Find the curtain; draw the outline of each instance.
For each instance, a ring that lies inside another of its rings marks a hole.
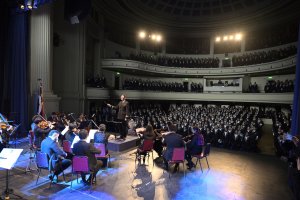
[[[292,115],[292,135],[295,135],[300,134],[300,90],[299,92],[300,84],[300,23],[299,25],[298,38],[297,51],[297,55],[296,72],[296,76],[294,90],[293,108]]]

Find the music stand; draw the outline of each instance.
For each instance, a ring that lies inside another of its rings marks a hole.
[[[9,170],[11,170],[14,166],[18,159],[23,149],[15,149],[9,148],[5,148],[1,151],[0,156],[0,168],[6,169],[6,188],[4,192],[5,197],[4,197],[5,200],[10,199],[10,194],[15,196],[21,199],[23,199],[22,197],[15,194],[13,194],[13,190],[8,188],[9,182],[8,178],[9,174]],[[0,198],[1,200],[3,199],[1,196]]]
[[[16,145],[17,135],[16,133],[20,126],[21,126],[21,122],[20,124],[16,125],[13,131],[9,134],[9,138],[11,138],[11,136],[15,136],[14,139],[14,145],[16,149]]]

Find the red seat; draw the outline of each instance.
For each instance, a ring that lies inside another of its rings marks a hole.
[[[184,165],[185,159],[185,151],[184,147],[180,148],[174,148],[173,151],[172,158],[169,162],[168,160],[169,165],[171,164],[175,164],[179,163],[178,164],[182,163],[183,165],[184,177],[185,175],[185,169]],[[170,178],[170,174],[169,172],[169,176]]]
[[[150,153],[152,153],[152,157],[153,165],[154,166],[153,150],[153,146],[154,144],[153,140],[147,139],[149,140],[144,140],[142,145],[139,149],[138,147],[135,160],[136,163],[136,161],[142,152],[145,156],[145,157],[148,156],[148,163],[149,165],[149,161]]]
[[[193,155],[191,156],[197,158],[196,165],[197,167],[198,160],[201,168],[202,173],[203,171],[201,163],[201,159],[205,158],[207,163],[208,168],[210,169],[210,168],[207,157],[208,157],[210,153],[210,149],[211,145],[210,143],[207,143],[204,148],[201,154],[195,155]]]
[[[108,154],[106,148],[105,144],[101,143],[94,143],[95,148],[99,149],[102,152],[99,154],[95,154],[96,158],[99,159],[108,159],[107,162],[106,167],[110,166],[109,165],[110,159],[110,154]]]
[[[77,184],[78,182],[78,174],[84,173],[89,174],[91,175],[89,176],[93,176],[93,172],[89,170],[88,157],[86,156],[74,156],[72,162],[72,179],[71,186],[72,188],[73,176],[75,173],[77,176]],[[92,182],[93,182],[91,179],[91,188],[92,186]],[[96,175],[95,178],[96,180]]]
[[[71,142],[67,140],[64,140],[63,143],[63,150],[67,153],[72,153]]]

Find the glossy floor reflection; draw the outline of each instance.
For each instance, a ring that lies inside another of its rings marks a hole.
[[[199,168],[199,164],[195,170],[186,172],[186,177],[183,176],[182,165],[179,172],[175,174],[171,174],[171,177],[159,167],[159,163],[153,166],[152,158],[144,165],[135,163],[135,159],[134,150],[128,152],[118,153],[112,153],[112,159],[111,166],[106,170],[99,172],[97,176],[97,184],[91,189],[74,179],[72,188],[70,187],[71,181],[70,169],[67,170],[67,182],[62,182],[63,178],[59,176],[59,182],[53,185],[49,189],[49,181],[47,178],[47,171],[43,171],[42,176],[37,185],[35,183],[37,176],[37,171],[24,174],[28,162],[29,153],[24,150],[15,167],[10,173],[10,188],[14,189],[16,194],[20,195],[26,199],[61,199],[65,200],[88,199],[106,199],[104,200],[123,199],[164,199],[187,199],[216,200],[222,199],[226,200],[231,199],[240,200],[291,199],[291,195],[287,183],[287,168],[286,164],[276,157],[243,152],[231,151],[217,148],[213,148],[209,159],[210,169],[208,169],[205,161],[202,161],[203,173]],[[5,171],[0,170],[0,187],[3,191],[5,187]]]

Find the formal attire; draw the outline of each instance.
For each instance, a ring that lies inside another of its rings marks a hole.
[[[88,158],[88,162],[90,170],[94,173],[94,177],[89,176],[89,181],[92,181],[103,164],[102,161],[96,159],[95,154],[100,154],[101,152],[100,150],[95,148],[94,145],[83,140],[81,140],[75,144],[74,143],[73,152],[76,156],[87,156]],[[84,182],[85,182],[85,174],[82,173],[81,175]]]
[[[41,142],[46,138],[48,134],[51,130],[49,127],[45,129],[40,128],[37,124],[33,123],[31,124],[31,128],[34,133],[34,145],[38,148],[42,147],[41,146]]]
[[[66,132],[68,133],[65,134],[65,139],[67,140],[72,144],[74,139],[76,135],[75,133],[70,130]]]
[[[125,138],[127,135],[127,127],[126,116],[129,116],[129,102],[125,100],[124,101],[120,101],[117,106],[111,106],[113,107],[111,108],[118,109],[117,120],[122,123],[121,130],[120,129],[121,138]]]
[[[62,158],[65,157],[67,154],[59,147],[57,142],[53,140],[49,137],[48,137],[44,139],[41,144],[41,150],[43,153],[47,153],[47,154],[50,160],[51,157],[51,163],[48,163],[52,165],[54,173],[54,175],[56,175],[60,174],[60,173],[71,165],[71,160]]]
[[[187,148],[186,152],[185,153],[185,157],[188,162],[188,164],[189,168],[193,167],[194,164],[192,162],[192,155],[197,155],[201,153],[202,152],[202,148],[204,144],[204,138],[202,134],[194,134],[191,140],[192,141],[187,142],[186,146]]]

